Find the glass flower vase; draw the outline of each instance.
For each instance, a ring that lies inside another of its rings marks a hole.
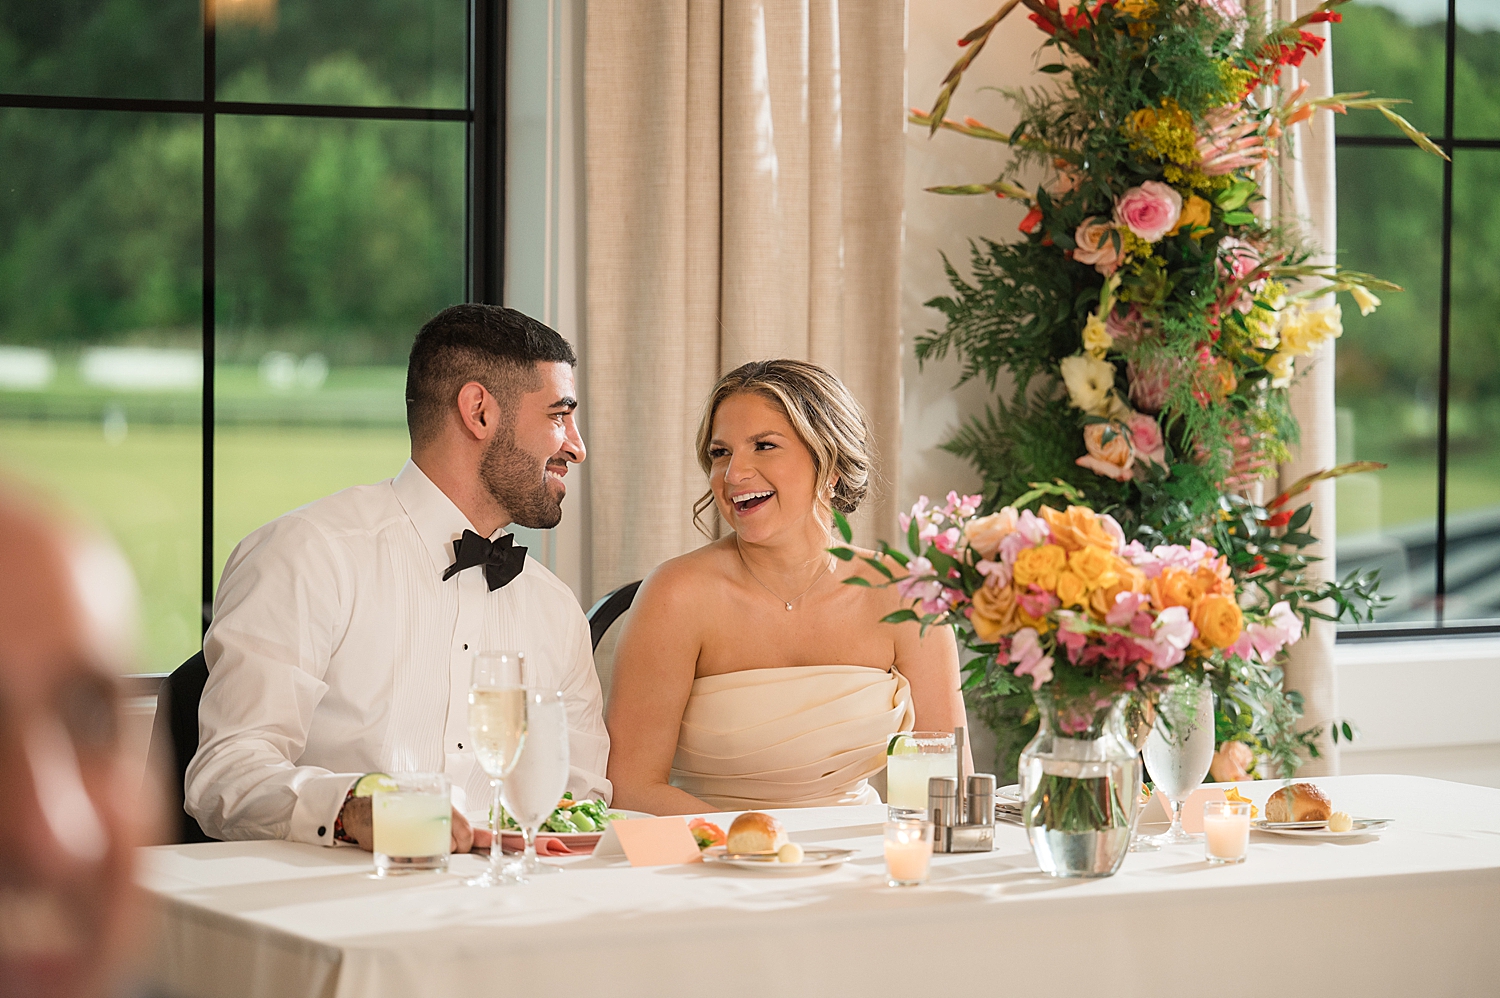
[[[1033,851],[1043,872],[1056,877],[1104,877],[1114,875],[1128,852],[1138,801],[1141,773],[1137,753],[1127,736],[1125,724],[1126,694],[1063,696],[1048,688],[1034,693],[1040,717],[1039,732],[1019,755],[1019,777],[1023,819]]]

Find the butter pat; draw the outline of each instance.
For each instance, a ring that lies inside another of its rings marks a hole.
[[[802,862],[804,857],[804,852],[801,846],[794,842],[788,842],[780,847],[777,853],[777,858],[780,863],[789,864],[798,864]]]
[[[1352,830],[1352,818],[1348,813],[1342,812],[1335,812],[1328,818],[1328,829],[1332,832],[1347,832]]]

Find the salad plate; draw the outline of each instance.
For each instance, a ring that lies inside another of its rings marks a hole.
[[[854,850],[810,846],[804,847],[803,861],[799,863],[781,863],[774,853],[760,854],[729,853],[725,846],[712,846],[702,852],[705,863],[732,867],[770,874],[791,874],[837,868],[854,854]]]
[[[1253,830],[1289,837],[1328,840],[1356,838],[1377,835],[1392,823],[1390,819],[1367,819],[1357,818],[1352,821],[1351,830],[1344,832],[1335,832],[1328,829],[1327,822],[1298,822],[1276,823],[1268,822],[1263,819],[1251,821],[1251,826]]]

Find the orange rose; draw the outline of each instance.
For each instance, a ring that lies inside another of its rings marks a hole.
[[[1017,610],[1014,590],[1009,586],[996,586],[984,585],[972,595],[973,612],[970,619],[977,636],[984,642],[992,642],[1019,629],[1022,625],[1016,620]]]
[[[1001,542],[1007,535],[1015,530],[1017,519],[1017,511],[1012,507],[1007,507],[998,512],[970,520],[964,526],[963,533],[968,546],[977,552],[982,558],[993,559]]]
[[[1098,515],[1086,507],[1070,506],[1065,513],[1045,505],[1041,507],[1041,514],[1051,529],[1053,541],[1070,552],[1091,546],[1101,547],[1113,552],[1117,539],[1103,526]]]
[[[1084,440],[1087,453],[1076,459],[1075,463],[1099,475],[1118,481],[1126,481],[1132,478],[1135,455],[1131,445],[1129,433],[1120,423],[1091,423],[1084,428]]]
[[[1203,597],[1192,607],[1190,616],[1202,640],[1211,646],[1222,649],[1232,646],[1239,639],[1243,625],[1243,616],[1238,604],[1232,597],[1224,595],[1208,595]]]
[[[1063,607],[1083,607],[1089,589],[1080,576],[1071,571],[1065,571],[1059,573],[1056,589],[1056,594]]]
[[[1119,570],[1124,564],[1113,554],[1111,549],[1095,546],[1090,546],[1072,552],[1069,556],[1069,570],[1080,578],[1089,591],[1114,585],[1119,580]]]
[[[1210,765],[1209,774],[1213,782],[1233,782],[1253,779],[1248,772],[1253,766],[1255,761],[1252,749],[1243,742],[1231,741],[1222,744],[1215,754]]]
[[[1045,544],[1022,550],[1018,555],[1014,564],[1013,577],[1016,586],[1022,590],[1034,583],[1050,593],[1056,590],[1058,573],[1066,567],[1067,555],[1064,549],[1054,544]]]
[[[1196,576],[1179,567],[1167,567],[1150,583],[1150,592],[1153,603],[1159,611],[1174,606],[1193,607],[1205,594],[1204,588]]]

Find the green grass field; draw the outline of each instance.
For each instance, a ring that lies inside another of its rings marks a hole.
[[[196,427],[136,425],[117,443],[108,443],[99,424],[0,422],[0,467],[33,484],[117,538],[135,569],[142,590],[144,627],[138,665],[144,671],[170,670],[195,651],[200,642],[201,437]],[[236,543],[251,530],[286,511],[350,485],[376,481],[396,474],[409,453],[405,428],[349,430],[308,428],[222,427],[216,433],[215,578]]]

